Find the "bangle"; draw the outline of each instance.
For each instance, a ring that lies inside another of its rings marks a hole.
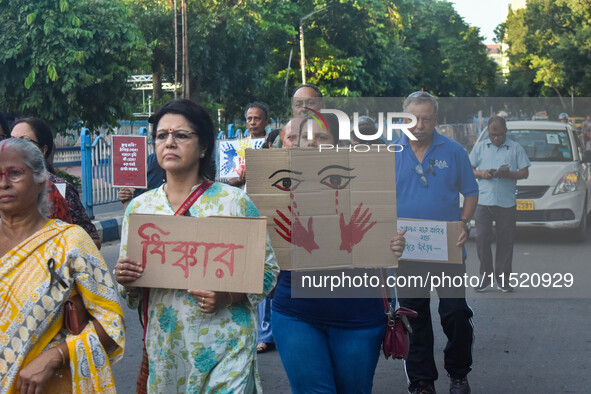
[[[230,296],[230,301],[228,305],[225,307],[230,307],[233,303],[233,296],[231,292],[228,292],[229,298]]]
[[[55,347],[58,351],[62,359],[62,366],[66,364],[66,359],[64,353],[59,346],[59,345]]]

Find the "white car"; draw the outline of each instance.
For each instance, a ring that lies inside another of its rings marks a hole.
[[[507,126],[507,137],[521,144],[524,148],[531,162],[528,178],[517,181],[517,225],[521,227],[543,227],[551,229],[568,229],[577,240],[584,241],[587,229],[587,220],[591,210],[591,151],[586,151],[570,125],[558,122],[540,121],[508,121]],[[488,138],[488,132],[486,128],[475,142]]]

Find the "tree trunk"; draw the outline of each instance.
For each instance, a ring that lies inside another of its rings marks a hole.
[[[159,71],[153,71],[152,75],[153,89],[153,103],[158,103],[160,100],[162,96],[162,78],[164,69],[163,65],[159,65],[158,70]]]
[[[188,31],[187,6],[187,0],[182,0],[182,18],[183,22],[182,29],[182,35],[183,49],[182,53],[183,59],[183,98],[190,99],[189,62],[189,54]]]
[[[191,79],[190,84],[190,100],[191,100],[198,104],[200,103],[200,96],[202,77],[199,75]]]

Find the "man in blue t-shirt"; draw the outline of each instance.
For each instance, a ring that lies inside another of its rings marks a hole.
[[[477,234],[477,250],[480,263],[480,273],[483,278],[493,272],[492,245],[492,222],[495,221],[496,235],[496,247],[494,272],[498,289],[504,292],[509,292],[513,289],[506,283],[512,271],[513,246],[516,223],[516,184],[518,179],[525,179],[529,176],[528,168],[531,164],[523,147],[518,143],[506,138],[507,134],[506,120],[502,117],[494,116],[489,119],[488,126],[488,139],[480,141],[474,148],[469,156],[479,185],[479,202],[475,215]],[[483,279],[476,291],[484,291],[492,281]],[[499,280],[501,275],[505,276],[503,280]]]
[[[417,118],[417,126],[408,129],[417,138],[414,141],[404,134],[396,143],[405,147],[396,156],[397,217],[445,221],[463,221],[463,230],[455,245],[462,246],[468,240],[468,225],[478,203],[478,188],[467,153],[458,143],[438,133],[435,129],[437,123],[438,101],[427,92],[415,92],[408,96],[403,105],[404,112],[412,114]],[[465,301],[465,287],[438,287],[437,291],[440,299],[439,310],[442,326],[448,340],[444,352],[444,366],[451,379],[450,394],[466,394],[471,392],[466,376],[471,370],[472,358],[473,326],[471,320],[473,313]],[[430,288],[397,288],[400,305],[418,311],[418,316],[410,321],[413,331],[410,337],[410,350],[405,366],[411,393],[435,393],[434,382],[438,376],[433,353],[434,338],[430,310]],[[464,264],[432,263],[400,260],[397,276],[420,276],[425,279],[430,275],[464,276],[465,272],[465,250],[463,250]],[[464,207],[460,210],[459,197],[460,193],[464,196]]]

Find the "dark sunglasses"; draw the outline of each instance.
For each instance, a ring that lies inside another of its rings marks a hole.
[[[436,159],[431,158],[430,160],[429,158],[429,166],[427,170],[423,170],[422,164],[417,164],[413,169],[414,172],[420,175],[419,180],[421,187],[428,187],[428,181],[425,175],[431,172],[435,177],[436,175],[434,168],[435,160]]]

